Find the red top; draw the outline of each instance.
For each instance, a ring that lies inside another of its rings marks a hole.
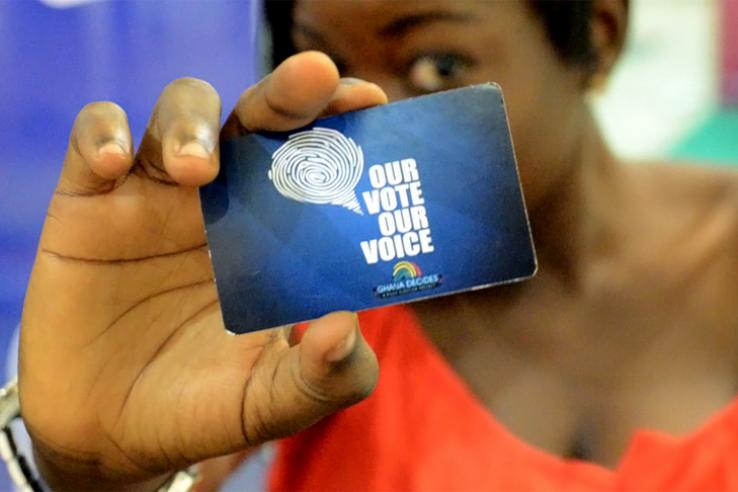
[[[593,464],[553,456],[521,441],[499,423],[476,398],[426,338],[411,311],[405,307],[391,307],[364,313],[360,317],[363,334],[376,353],[380,364],[380,376],[376,390],[368,399],[280,443],[270,478],[270,490],[352,491],[361,490],[393,491],[408,490],[513,490],[521,491],[718,490],[738,491],[738,399],[699,430],[681,439],[649,431],[638,431],[616,470],[612,470]]]

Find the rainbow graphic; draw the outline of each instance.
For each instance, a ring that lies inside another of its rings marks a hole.
[[[393,271],[393,280],[397,282],[397,281],[409,279],[414,279],[423,275],[421,268],[415,263],[407,261],[400,261],[394,266]]]

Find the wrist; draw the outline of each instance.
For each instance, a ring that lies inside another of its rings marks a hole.
[[[111,492],[152,492],[160,490],[176,472],[163,474],[152,478],[138,481],[130,481],[122,477],[114,479],[106,475],[93,463],[82,463],[76,462],[72,463],[66,459],[52,456],[53,453],[46,452],[43,446],[34,442],[33,453],[40,477],[53,492],[75,492],[105,490]]]
[[[192,469],[158,475],[137,480],[121,475],[115,477],[110,474],[106,474],[98,461],[85,461],[77,460],[44,445],[42,440],[31,438],[20,416],[19,393],[16,379],[0,388],[0,455],[17,490],[25,492],[48,491],[62,492],[67,491],[91,491],[104,490],[112,492],[137,492],[141,491],[174,492],[187,492],[192,490],[198,478],[197,473]],[[16,426],[16,430],[22,439],[20,449],[15,440],[12,426]]]

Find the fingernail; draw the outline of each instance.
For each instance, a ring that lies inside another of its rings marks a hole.
[[[206,159],[210,158],[210,153],[202,142],[198,140],[191,140],[181,145],[176,151],[177,155],[182,156],[188,156],[201,158]]]
[[[344,359],[353,352],[356,342],[356,327],[354,327],[346,337],[327,353],[326,360],[331,363],[339,362]]]
[[[98,155],[107,154],[122,155],[127,153],[122,144],[116,141],[110,141],[101,145],[98,149]]]
[[[359,84],[366,83],[366,81],[358,78],[350,77],[345,77],[340,79],[340,84],[350,86]]]

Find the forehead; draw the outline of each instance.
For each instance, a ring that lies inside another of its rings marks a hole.
[[[297,26],[333,32],[349,31],[357,33],[384,35],[401,34],[418,22],[437,21],[474,20],[483,22],[488,25],[510,25],[510,22],[518,23],[529,19],[523,0],[496,1],[488,0],[297,0],[294,17]]]
[[[470,9],[482,9],[498,2],[471,0],[296,0],[296,12],[311,16],[315,13],[320,13],[331,17],[349,15],[369,15],[373,19],[388,19],[399,14],[413,13],[427,11],[446,11],[450,12],[463,11]]]

